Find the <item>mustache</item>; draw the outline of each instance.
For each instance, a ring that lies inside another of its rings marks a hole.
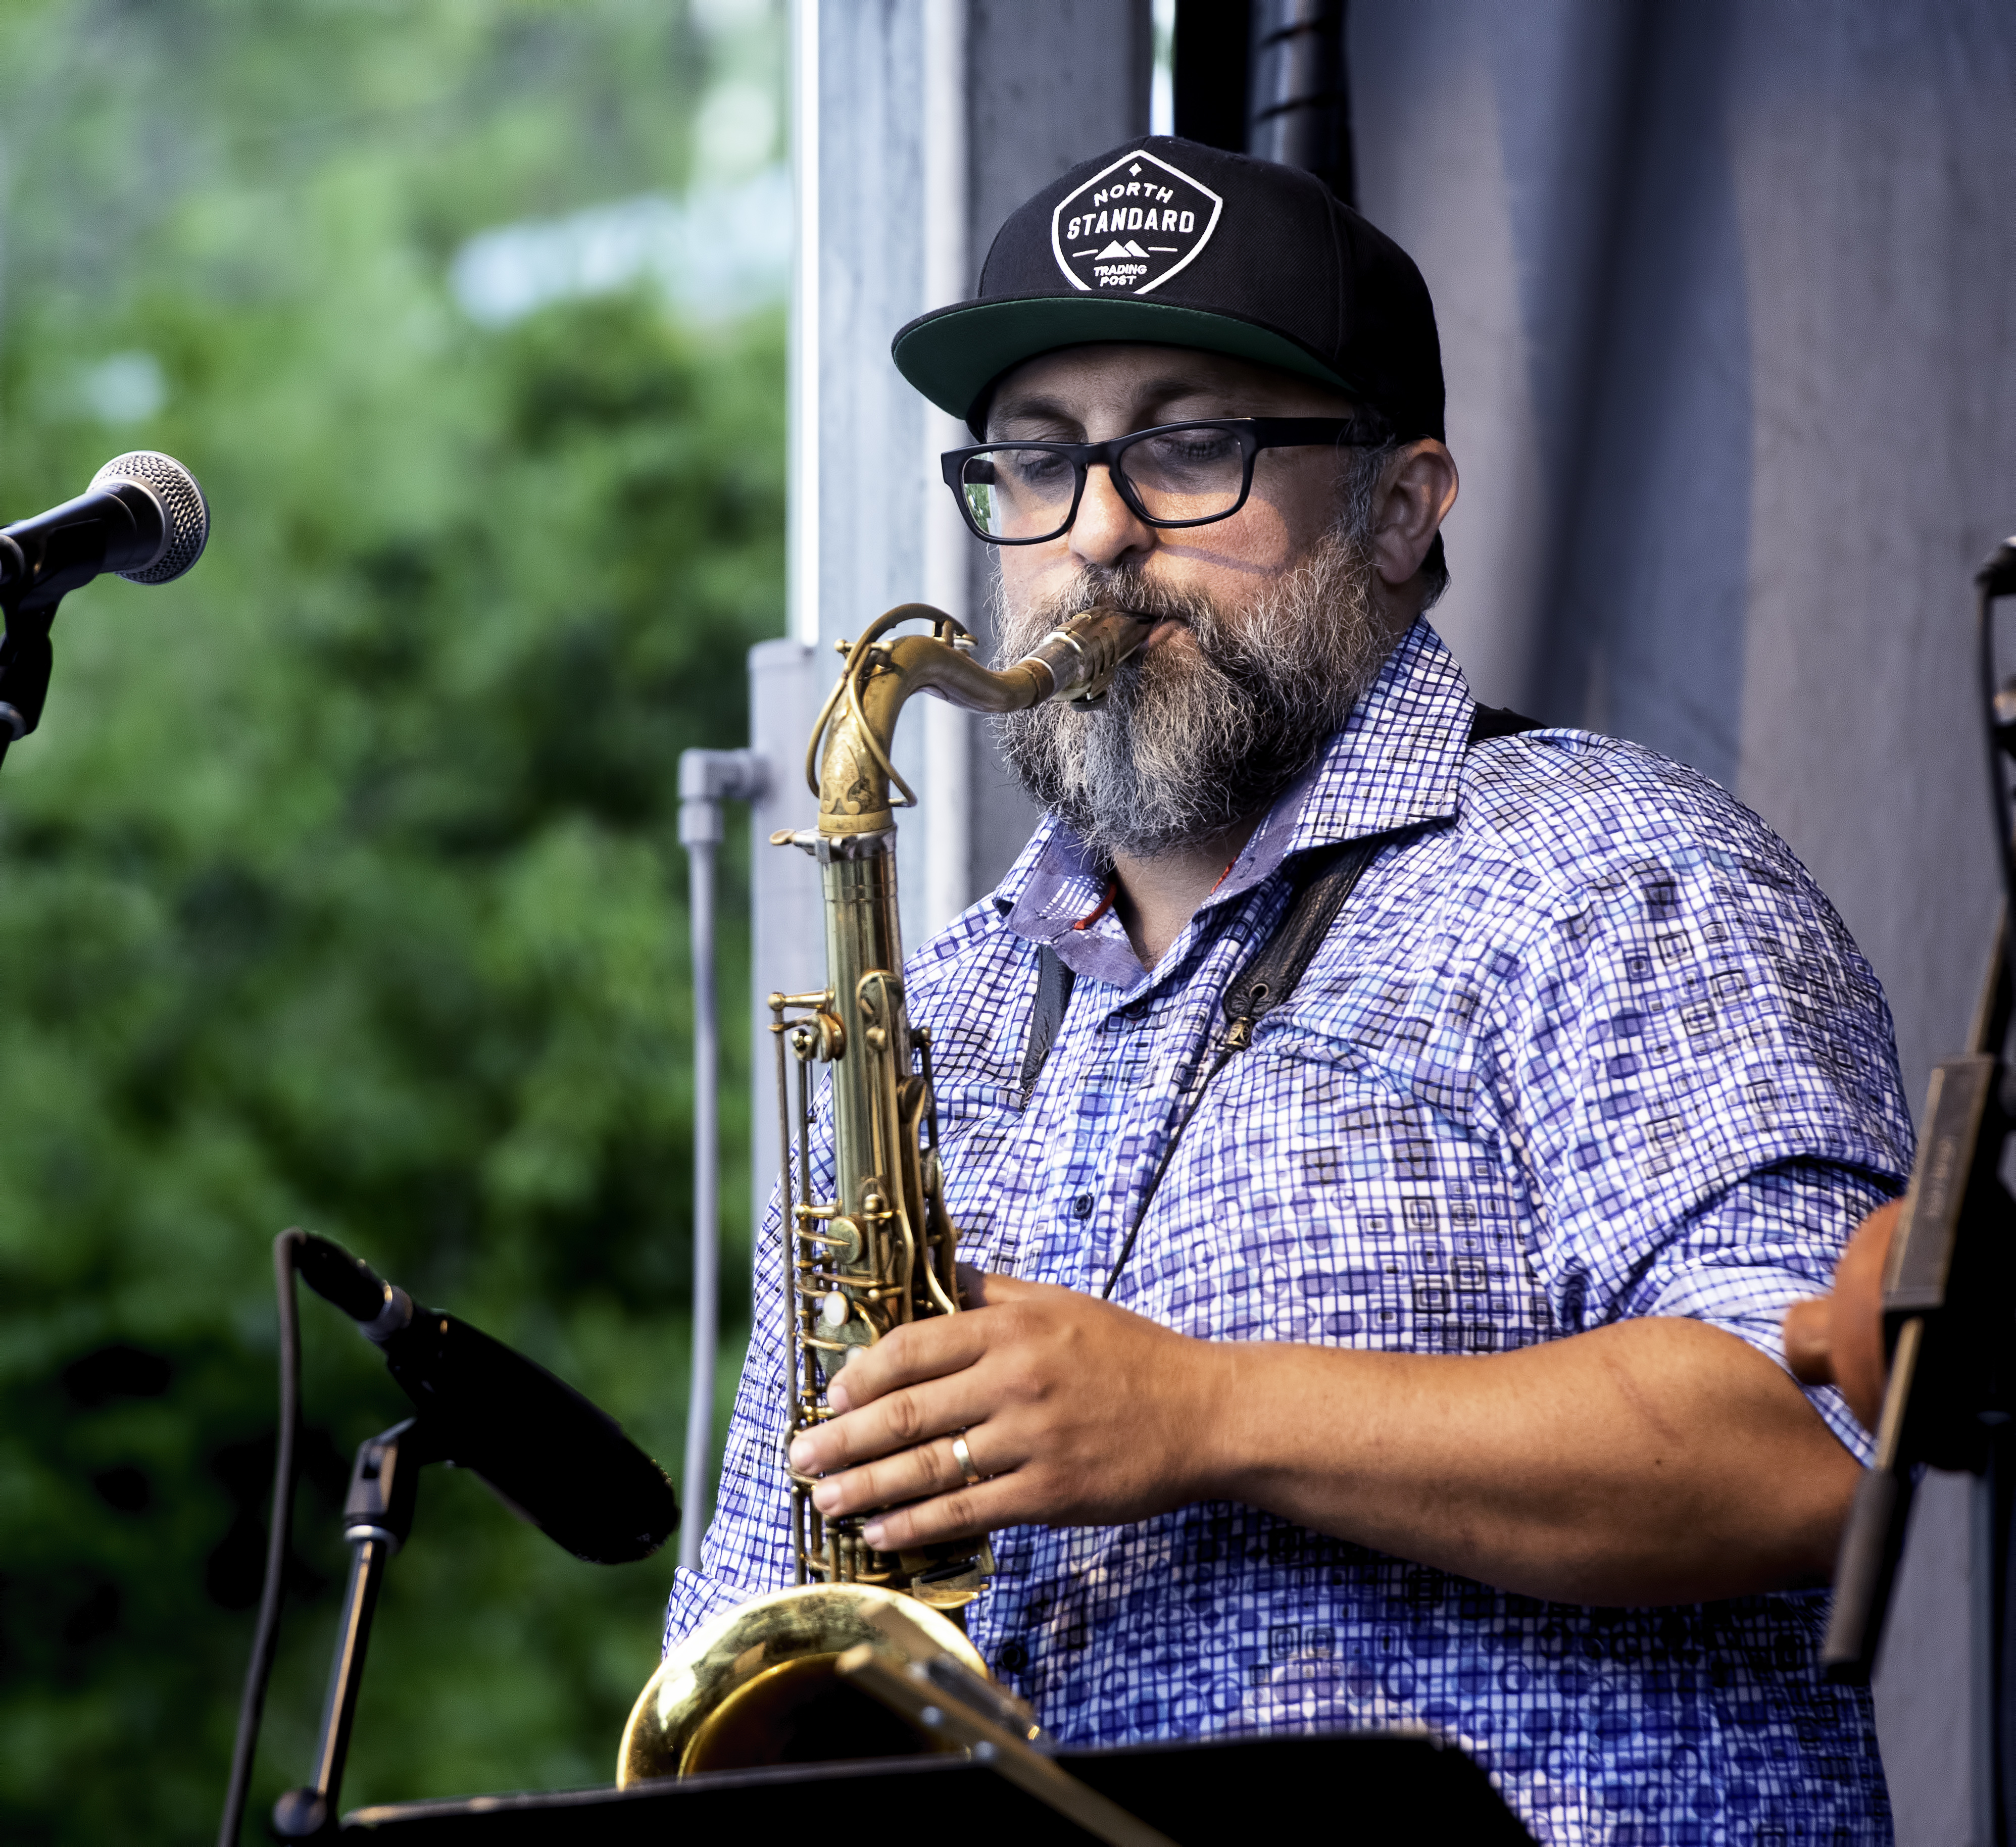
[[[1151,858],[1259,811],[1317,755],[1375,675],[1386,647],[1371,607],[1372,557],[1363,535],[1334,531],[1262,593],[1236,606],[1152,580],[1131,567],[1085,567],[1051,594],[1015,607],[995,589],[1001,665],[1018,658],[1042,635],[1092,603],[1186,628],[1184,646],[1139,650],[1119,666],[1103,708],[1082,711],[1051,704],[995,718],[992,725],[1010,769],[1042,806],[1057,814],[1097,855],[1122,851]]]
[[[1219,620],[1216,609],[1208,596],[1152,581],[1136,568],[1088,566],[1063,587],[1017,610],[1009,610],[997,594],[995,629],[999,639],[993,664],[998,668],[1013,664],[1045,635],[1084,610],[1097,607],[1155,621],[1168,621],[1192,630],[1211,631]],[[1137,667],[1141,658],[1138,653],[1120,671]]]

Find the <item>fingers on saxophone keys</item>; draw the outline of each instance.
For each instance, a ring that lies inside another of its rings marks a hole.
[[[837,1386],[844,1386],[841,1395],[850,1409],[860,1409],[905,1387],[913,1388],[954,1375],[974,1364],[988,1350],[988,1324],[977,1317],[963,1315],[931,1318],[902,1326],[850,1361]]]
[[[966,1392],[941,1385],[901,1390],[797,1436],[790,1445],[790,1460],[793,1470],[806,1475],[837,1472],[849,1466],[903,1452],[961,1427],[969,1417],[981,1416],[980,1410],[967,1410]]]
[[[812,1500],[821,1513],[829,1517],[856,1513],[938,1494],[963,1485],[962,1473],[951,1452],[951,1438],[940,1438],[823,1478],[812,1489]]]
[[[1013,1523],[1009,1483],[990,1481],[974,1489],[963,1489],[910,1505],[896,1507],[866,1522],[862,1534],[869,1544],[880,1550],[898,1550],[946,1540],[974,1537]]]

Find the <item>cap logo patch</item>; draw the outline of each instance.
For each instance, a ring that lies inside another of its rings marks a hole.
[[[1222,198],[1167,162],[1144,150],[1123,156],[1061,201],[1053,213],[1052,246],[1058,265],[1075,288],[1083,292],[1146,295],[1189,265],[1208,243],[1222,211]]]

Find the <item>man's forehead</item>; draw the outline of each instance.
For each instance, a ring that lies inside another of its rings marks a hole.
[[[1021,416],[1065,414],[1135,408],[1198,398],[1224,400],[1226,415],[1291,406],[1316,414],[1348,411],[1352,402],[1344,393],[1277,368],[1196,349],[1172,346],[1111,343],[1064,348],[1035,356],[1006,373],[995,390],[987,420]]]

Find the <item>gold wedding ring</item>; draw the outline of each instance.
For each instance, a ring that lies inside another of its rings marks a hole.
[[[965,1484],[969,1487],[978,1485],[985,1479],[974,1464],[966,1438],[967,1432],[962,1431],[953,1437],[952,1446],[953,1456],[961,1471]]]

